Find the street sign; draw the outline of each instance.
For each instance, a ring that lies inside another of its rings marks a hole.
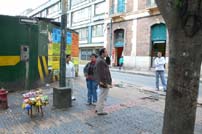
[[[20,18],[20,22],[22,23],[26,23],[37,24],[37,20],[29,18]]]

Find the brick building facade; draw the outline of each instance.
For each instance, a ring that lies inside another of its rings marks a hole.
[[[149,69],[153,66],[153,61],[157,51],[161,51],[165,57],[168,57],[168,36],[165,24],[163,19],[154,1],[155,0],[108,0],[109,8],[108,23],[107,36],[107,47],[109,52],[112,56],[112,61],[114,66],[119,66],[118,61],[121,56],[124,56],[124,65],[126,68]],[[110,20],[112,20],[112,27],[110,27]],[[112,51],[110,51],[110,43],[112,46]],[[110,38],[111,32],[112,34],[112,38]]]

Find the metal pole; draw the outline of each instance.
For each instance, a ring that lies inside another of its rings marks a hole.
[[[112,44],[113,46],[112,41],[112,17],[110,20],[110,58],[112,58]]]
[[[62,8],[61,23],[61,40],[60,55],[60,75],[59,86],[61,87],[65,87],[66,85],[65,77],[66,73],[66,56],[65,52],[66,48],[66,34],[67,18],[67,0],[62,0],[61,4]]]
[[[112,40],[112,16],[110,19],[110,58],[112,61],[112,45],[113,47]],[[114,0],[111,0],[111,14],[110,12],[111,16],[114,12],[114,7],[113,3],[114,5]],[[112,63],[112,62],[111,61],[111,63]]]
[[[28,90],[29,88],[29,60],[25,61],[26,74],[25,81],[25,90]]]

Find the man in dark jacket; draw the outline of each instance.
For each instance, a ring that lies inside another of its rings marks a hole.
[[[97,104],[96,107],[96,111],[98,115],[107,115],[107,113],[103,111],[104,107],[104,102],[106,99],[109,91],[109,88],[113,87],[112,86],[112,81],[110,72],[109,67],[104,58],[106,58],[108,56],[107,51],[105,48],[102,48],[99,53],[99,57],[97,58],[95,67],[96,67],[95,71],[96,77],[96,79],[99,85],[100,89],[100,91]]]

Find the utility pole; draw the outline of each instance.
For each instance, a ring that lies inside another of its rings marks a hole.
[[[113,29],[112,31],[113,27],[112,29],[112,22],[113,24],[112,20],[112,16],[111,16],[114,12],[114,7],[113,3],[114,5],[114,0],[111,0],[111,5],[110,10],[111,8],[110,13],[110,58],[112,61],[112,49],[113,43],[112,45],[113,40],[112,42],[113,37],[112,39],[113,32],[112,34]],[[112,62],[111,63],[112,65]]]
[[[65,52],[66,48],[66,34],[67,18],[67,2],[69,1],[65,0],[61,0],[62,13],[61,18],[61,40],[60,55],[60,75],[59,86],[61,87],[65,87],[66,85],[65,74],[66,76],[66,56]]]
[[[112,58],[112,18],[110,18],[110,58]]]
[[[70,107],[72,102],[71,98],[72,90],[71,88],[66,87],[66,77],[65,79],[66,73],[66,57],[65,53],[66,45],[66,35],[67,17],[67,0],[61,0],[62,11],[61,20],[61,36],[60,59],[60,76],[59,87],[57,88],[58,87],[53,88],[53,107],[56,108],[66,108]]]

